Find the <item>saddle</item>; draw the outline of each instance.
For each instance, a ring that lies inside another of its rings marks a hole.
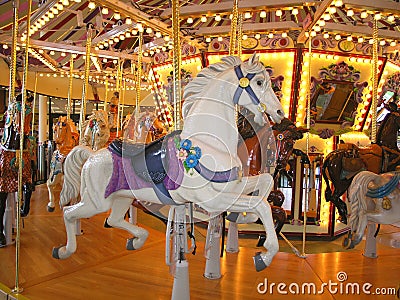
[[[177,135],[182,131],[175,131],[149,144],[133,143],[126,140],[118,139],[114,140],[109,146],[109,149],[119,156],[125,158],[129,158],[134,171],[142,179],[147,182],[158,184],[164,180],[167,174],[169,164],[168,164],[166,144],[163,140],[168,141],[168,139]]]

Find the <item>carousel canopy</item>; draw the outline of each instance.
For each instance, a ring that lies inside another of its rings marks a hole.
[[[172,51],[172,39],[171,2],[155,0],[97,0],[93,1],[77,0],[32,1],[31,27],[27,28],[28,2],[24,0],[16,1],[2,0],[0,4],[0,56],[9,66],[11,50],[14,6],[18,15],[18,42],[17,67],[21,69],[23,64],[23,47],[29,33],[30,40],[29,63],[29,71],[66,74],[70,71],[71,55],[74,61],[73,70],[75,78],[83,77],[85,66],[85,49],[89,28],[93,28],[90,72],[92,83],[104,86],[102,79],[106,78],[112,83],[115,79],[117,64],[122,61],[124,70],[130,70],[125,77],[128,86],[135,86],[134,72],[137,65],[138,49],[138,32],[143,31],[143,52],[144,74],[146,74],[146,65],[152,62],[152,57],[161,52],[168,53]],[[238,11],[242,15],[243,47],[250,49],[253,41],[266,36],[279,35],[291,37],[295,45],[307,43],[309,36],[328,35],[333,39],[346,37],[355,41],[372,39],[372,30],[374,19],[378,22],[378,35],[387,52],[398,51],[400,38],[400,5],[398,0],[328,0],[318,1],[270,0],[243,0],[238,2]],[[209,42],[216,38],[225,38],[230,36],[233,1],[193,0],[180,2],[180,33],[182,42],[201,50],[207,50]]]

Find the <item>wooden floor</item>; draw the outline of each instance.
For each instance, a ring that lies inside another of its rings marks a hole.
[[[66,236],[62,216],[58,207],[54,213],[48,213],[45,208],[47,203],[47,191],[43,185],[37,187],[33,197],[31,213],[24,221],[24,227],[21,232],[20,285],[24,290],[22,295],[31,300],[118,299],[171,299],[173,277],[165,263],[165,233],[157,229],[165,226],[159,221],[152,221],[156,226],[146,222],[148,216],[140,214],[138,218],[140,224],[150,231],[150,236],[143,249],[132,251],[125,250],[126,239],[130,237],[126,232],[116,229],[107,229],[102,226],[106,214],[82,220],[83,235],[78,236],[78,248],[76,253],[67,260],[56,260],[51,257],[52,247],[65,244]],[[266,270],[258,273],[254,269],[252,257],[256,251],[261,251],[255,245],[254,240],[246,241],[240,240],[240,252],[236,254],[226,254],[221,261],[222,278],[217,280],[209,280],[203,277],[205,259],[203,254],[204,242],[198,242],[198,251],[196,255],[188,255],[190,274],[191,299],[310,299],[398,299],[393,295],[387,296],[369,295],[346,295],[344,291],[334,291],[335,286],[324,286],[321,294],[309,295],[306,290],[302,295],[293,295],[287,287],[292,283],[300,286],[304,283],[315,284],[318,291],[323,283],[340,283],[336,276],[340,272],[346,272],[347,279],[342,283],[372,283],[371,294],[378,288],[399,288],[400,280],[400,269],[399,250],[378,244],[378,259],[362,257],[362,245],[351,251],[313,254],[308,254],[304,260],[288,252],[279,252]],[[0,249],[0,283],[10,288],[15,287],[15,246],[11,245]],[[288,295],[279,294],[276,288],[279,283],[285,283]],[[322,251],[333,243],[324,241],[314,245]],[[266,282],[270,285],[275,282],[272,293],[268,291],[262,295]],[[385,228],[386,232],[399,231],[395,226]]]

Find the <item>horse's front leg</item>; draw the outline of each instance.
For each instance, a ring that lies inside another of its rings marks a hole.
[[[54,172],[51,172],[49,176],[49,178],[46,183],[48,191],[49,197],[49,201],[47,205],[47,209],[49,212],[53,212],[55,209],[55,190],[57,186],[62,186],[62,182],[63,174],[59,173],[55,175],[54,176]]]

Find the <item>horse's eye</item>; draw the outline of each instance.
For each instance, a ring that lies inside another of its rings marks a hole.
[[[262,80],[258,80],[257,83],[258,86],[262,86],[263,85],[263,81]]]

